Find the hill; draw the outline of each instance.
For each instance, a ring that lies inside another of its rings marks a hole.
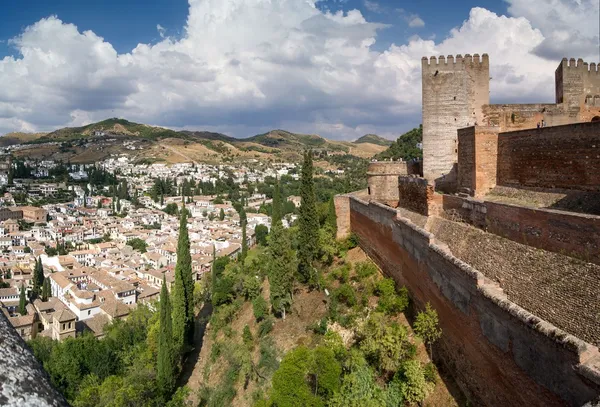
[[[388,147],[393,143],[392,141],[379,136],[374,134],[367,134],[354,141],[355,144],[359,144],[368,143],[383,146]]]
[[[422,124],[420,126],[409,131],[399,137],[396,141],[391,144],[389,148],[373,157],[378,160],[386,160],[390,159],[397,160],[402,159],[407,161],[413,159],[422,159],[422,150],[417,145],[422,142]]]
[[[217,162],[253,159],[271,161],[298,161],[303,151],[309,148],[329,154],[348,154],[364,158],[370,158],[385,148],[376,137],[368,137],[358,144],[344,141],[332,141],[317,135],[299,134],[281,130],[275,130],[246,138],[235,138],[221,133],[202,131],[180,131],[132,122],[119,118],[112,118],[84,126],[62,128],[46,134],[42,133],[38,134],[12,133],[0,138],[0,146],[8,146],[16,144],[26,144],[30,146],[15,152],[16,157],[26,157],[63,160],[78,163],[98,161],[114,155],[125,154],[140,160],[149,161],[162,161],[170,163],[190,161],[207,162]]]

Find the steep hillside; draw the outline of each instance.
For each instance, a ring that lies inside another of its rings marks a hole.
[[[374,134],[367,134],[354,141],[355,144],[369,143],[372,144],[388,147],[393,143],[392,141],[379,136]]]
[[[397,160],[402,159],[407,161],[413,159],[417,159],[422,158],[422,150],[417,145],[422,142],[422,124],[417,128],[415,128],[400,136],[396,141],[392,143],[388,149],[378,154],[374,158],[381,160],[386,160],[390,159]]]
[[[80,127],[66,128],[60,129],[50,133],[43,137],[37,140],[38,142],[45,141],[60,141],[81,138],[92,135],[97,131],[113,135],[136,136],[155,140],[161,138],[172,137],[181,138],[186,136],[182,133],[169,129],[130,122],[124,119],[112,118],[103,121]]]
[[[274,130],[267,133],[239,140],[243,142],[253,142],[264,146],[288,150],[300,151],[307,148],[328,150],[348,152],[349,150],[345,143],[336,142],[328,140],[320,136],[316,135],[297,134],[281,130]]]
[[[40,138],[46,135],[48,133],[32,133],[14,132],[6,134],[0,138],[0,147],[5,147],[17,144],[20,144],[30,142]]]

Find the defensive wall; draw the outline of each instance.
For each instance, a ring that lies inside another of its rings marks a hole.
[[[498,133],[495,127],[471,127],[458,130],[458,191],[468,192],[475,197],[482,197],[497,185],[525,188],[572,189],[587,191],[600,191],[600,121]]]
[[[412,174],[418,172],[418,164],[406,161],[383,161],[381,162],[371,162],[368,167],[367,172],[368,194],[378,201],[382,201],[391,206],[396,206],[398,203],[398,176]]]
[[[582,406],[599,399],[600,391],[600,356],[597,348],[561,330],[527,311],[508,299],[501,287],[479,271],[451,254],[449,248],[432,234],[414,224],[394,208],[350,194],[336,197],[338,212],[338,232],[342,234],[352,231],[359,236],[360,245],[381,268],[399,284],[407,287],[417,308],[422,308],[429,302],[438,313],[443,334],[433,353],[448,369],[474,405],[491,406],[527,405],[532,406]]]
[[[423,137],[424,177],[436,185],[437,190],[453,192],[460,187],[457,183],[463,182],[458,174],[459,153],[457,129],[473,126],[486,126],[500,132],[537,128],[538,124],[548,127],[584,122],[600,121],[600,72],[597,65],[572,58],[562,60],[555,72],[555,86],[556,98],[555,103],[517,104],[489,104],[489,61],[486,54],[481,58],[476,54],[472,56],[440,57],[422,58]]]

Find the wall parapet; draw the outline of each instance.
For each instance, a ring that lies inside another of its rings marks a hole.
[[[350,197],[351,229],[358,234],[361,246],[382,268],[384,272],[409,289],[417,307],[421,309],[428,301],[437,310],[444,335],[436,352],[449,369],[463,390],[476,404],[493,406],[516,405],[520,404],[545,406],[574,405],[581,406],[600,397],[600,367],[598,349],[532,314],[508,299],[499,284],[490,280],[473,267],[454,256],[444,244],[436,241],[436,236],[415,225],[391,207]]]

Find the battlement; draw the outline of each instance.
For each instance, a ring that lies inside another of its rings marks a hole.
[[[453,55],[434,57],[436,56],[426,57],[422,57],[422,69],[429,69],[442,67],[445,69],[461,69],[465,66],[485,65],[489,66],[489,59],[488,54],[484,53],[483,55],[475,54],[465,54],[463,57],[461,54]]]
[[[580,71],[597,74],[600,72],[600,64],[585,62],[582,58],[577,59],[573,58],[567,59],[565,56],[562,60],[558,68]]]

